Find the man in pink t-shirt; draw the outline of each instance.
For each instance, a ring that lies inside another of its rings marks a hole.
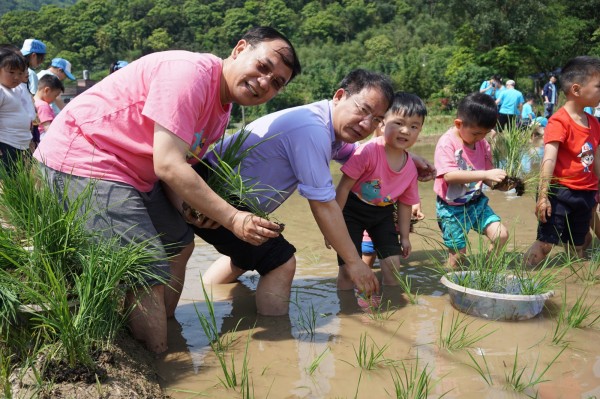
[[[132,289],[127,295],[128,304],[138,303],[131,312],[129,326],[134,336],[155,352],[166,351],[166,319],[173,316],[183,285],[186,264],[193,250],[193,231],[167,198],[175,195],[213,221],[222,225],[247,242],[258,245],[277,235],[278,224],[235,209],[213,192],[191,166],[224,132],[229,120],[232,103],[248,106],[262,104],[274,97],[301,69],[294,48],[284,36],[272,28],[260,27],[248,31],[237,44],[228,58],[223,60],[213,55],[178,51],[159,52],[141,58],[107,77],[69,103],[53,122],[34,155],[50,185],[61,195],[77,195],[92,186],[92,210],[88,209],[87,228],[91,231],[122,238],[123,243],[147,241],[157,251],[156,262],[152,270],[156,278],[147,281],[150,291],[139,290],[137,297]],[[164,280],[170,283],[165,289]]]

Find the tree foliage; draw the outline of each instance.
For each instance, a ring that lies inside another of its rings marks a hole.
[[[517,80],[520,89],[529,75],[552,72],[573,56],[585,54],[600,55],[600,0],[581,0],[575,3],[565,0],[234,0],[83,0],[77,1],[7,0],[0,7],[0,42],[19,45],[28,37],[42,39],[48,46],[48,60],[59,55],[70,60],[77,75],[85,68],[97,76],[108,74],[108,65],[116,59],[132,60],[150,52],[174,49],[208,52],[227,57],[243,32],[256,25],[271,25],[287,35],[298,49],[305,72],[269,104],[247,111],[246,116],[251,118],[270,111],[331,97],[338,82],[351,68],[364,67],[391,75],[397,89],[411,91],[429,100],[445,97],[453,101],[478,88],[481,81],[494,73]],[[241,118],[239,109],[233,114]]]

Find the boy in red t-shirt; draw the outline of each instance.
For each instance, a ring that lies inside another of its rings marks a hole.
[[[583,244],[590,225],[591,211],[594,207],[600,172],[600,162],[594,162],[594,158],[600,156],[598,145],[600,141],[600,123],[594,118],[583,111],[586,106],[593,106],[600,101],[600,58],[585,56],[580,56],[571,60],[561,69],[561,87],[567,98],[563,107],[550,118],[544,134],[544,156],[542,160],[536,214],[539,220],[537,238],[525,255],[526,265],[535,266],[544,260],[554,245],[560,242],[573,246],[579,257],[583,256]]]

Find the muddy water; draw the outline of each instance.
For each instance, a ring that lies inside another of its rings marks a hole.
[[[219,255],[209,246],[199,240],[189,267],[183,295],[174,320],[169,323],[169,350],[157,363],[163,387],[174,398],[210,397],[215,398],[249,397],[262,398],[369,398],[396,397],[395,383],[398,374],[404,379],[404,371],[421,373],[424,368],[435,384],[430,390],[432,398],[447,392],[446,398],[518,398],[537,394],[541,398],[600,398],[600,329],[571,329],[565,337],[569,345],[541,379],[546,381],[520,394],[505,386],[506,374],[511,375],[516,357],[516,369],[524,383],[537,379],[562,348],[552,344],[557,312],[565,296],[561,285],[538,318],[518,322],[492,322],[464,315],[468,331],[488,335],[470,348],[449,352],[438,345],[441,329],[446,335],[451,318],[459,315],[451,306],[444,286],[439,283],[439,277],[427,267],[432,265],[431,257],[438,256],[440,233],[434,220],[435,208],[431,183],[420,183],[420,191],[426,220],[419,223],[411,238],[413,253],[401,270],[413,279],[413,290],[418,289],[418,304],[410,304],[400,289],[386,289],[383,294],[392,300],[394,308],[377,318],[360,310],[352,293],[338,292],[335,287],[336,264],[335,253],[326,249],[305,199],[295,195],[277,211],[277,218],[286,223],[285,235],[297,248],[298,266],[292,294],[289,316],[272,318],[257,316],[253,294],[257,281],[257,275],[245,275],[238,284],[214,286],[211,291],[216,323],[223,341],[230,343],[225,357],[229,371],[234,363],[239,386],[234,390],[223,388],[224,372],[201,327],[197,312],[209,315],[198,277]],[[491,205],[508,227],[518,250],[524,250],[535,237],[534,201],[531,196],[515,198],[496,192],[488,192]],[[364,338],[368,358],[373,350],[383,352],[373,370],[364,370],[357,366],[357,353]],[[567,303],[572,305],[587,285],[572,277],[567,280]],[[485,370],[484,359],[489,367],[489,385],[473,368],[469,352]],[[245,359],[251,394],[243,396],[239,391]],[[433,159],[433,145],[417,145],[414,152]],[[586,302],[593,303],[599,296],[599,286],[592,286]],[[313,372],[310,367],[321,354],[322,358]],[[333,165],[334,176],[339,176],[338,166]]]

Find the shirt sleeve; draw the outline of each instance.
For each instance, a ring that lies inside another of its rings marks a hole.
[[[309,128],[301,134],[288,135],[289,140],[285,144],[288,152],[290,164],[294,173],[298,180],[298,191],[300,195],[308,199],[323,202],[327,202],[335,199],[335,190],[329,166],[331,155],[330,132],[319,126],[314,126]]]
[[[455,149],[451,142],[448,138],[443,136],[435,151],[434,162],[437,173],[437,177],[440,177],[444,175],[449,172],[458,170],[458,166],[455,159],[454,153]]]
[[[365,171],[368,170],[371,164],[372,156],[372,152],[376,147],[375,142],[368,142],[358,147],[358,148],[345,164],[342,166],[341,171],[346,175],[354,180],[359,180],[360,177],[364,175]]]
[[[51,122],[55,117],[54,113],[52,109],[49,104],[44,104],[36,107],[37,108],[37,112],[38,118],[41,124],[42,123]]]
[[[549,119],[548,123],[544,131],[544,143],[546,144],[552,142],[557,142],[564,143],[566,138],[566,132],[567,130],[563,124],[559,117],[555,117]]]
[[[188,143],[192,140],[194,129],[199,118],[204,113],[210,90],[210,86],[216,84],[212,80],[210,71],[203,70],[195,63],[185,60],[170,60],[161,62],[153,70],[147,96],[142,113],[155,122],[163,126]]]

